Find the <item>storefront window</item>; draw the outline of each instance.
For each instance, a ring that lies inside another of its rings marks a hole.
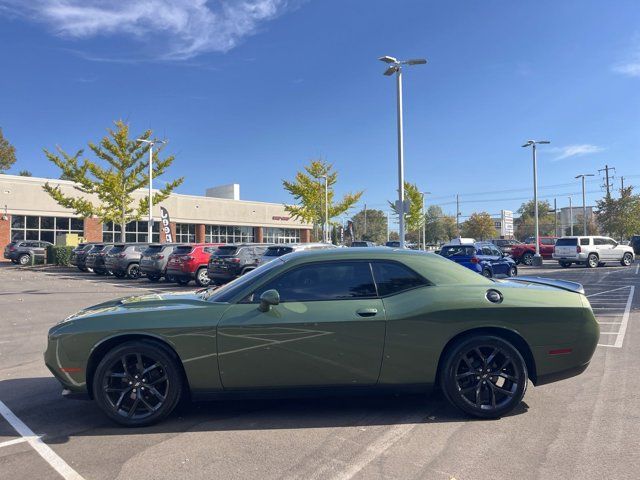
[[[176,226],[176,242],[181,243],[195,243],[195,224],[191,224],[177,223]]]
[[[130,243],[147,243],[148,241],[147,221],[133,221],[126,224],[125,229],[125,242]],[[105,222],[103,225],[103,242],[118,242],[122,241],[121,234],[121,228],[119,224],[115,224],[112,222]],[[152,238],[152,242],[159,243],[159,228],[160,224],[156,221],[153,226]]]
[[[254,228],[247,226],[235,226],[213,225],[205,225],[205,241],[208,243],[223,243],[227,244],[232,243],[249,243],[254,242]]]
[[[11,228],[11,240],[36,240],[47,241],[51,243],[55,243],[58,235],[68,233],[73,233],[83,236],[83,219],[79,219],[66,217],[48,217],[30,216],[12,215]]]
[[[263,242],[268,243],[300,243],[300,230],[298,229],[283,228],[271,227],[267,227],[263,229]]]

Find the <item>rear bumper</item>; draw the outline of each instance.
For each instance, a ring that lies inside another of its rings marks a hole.
[[[551,373],[544,375],[540,375],[537,377],[535,385],[539,386],[570,378],[578,375],[582,373],[586,370],[590,363],[590,362],[584,363],[586,364],[576,366],[557,372]]]
[[[148,275],[150,274],[153,275],[163,275],[164,273],[164,267],[161,265],[156,263],[146,264],[141,263],[140,266],[140,270],[144,273]]]
[[[588,254],[587,256],[586,252],[585,254],[581,253],[576,255],[562,255],[556,254],[555,251],[552,255],[552,259],[555,260],[559,261],[576,262],[586,262]]]
[[[184,271],[179,269],[175,269],[167,268],[166,273],[167,276],[171,276],[179,278],[190,279],[194,279],[195,277],[195,272],[188,271]]]

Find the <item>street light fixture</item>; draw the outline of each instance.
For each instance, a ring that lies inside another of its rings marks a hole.
[[[404,171],[403,128],[402,99],[402,65],[418,65],[427,63],[426,59],[413,59],[404,61],[400,61],[393,57],[389,56],[382,56],[379,60],[390,65],[384,72],[384,76],[390,76],[396,73],[397,97],[397,123],[398,145],[398,192],[397,211],[399,219],[399,244],[400,248],[405,248],[405,234],[404,215],[405,211],[404,198]]]
[[[535,254],[533,258],[533,266],[542,266],[542,258],[540,254],[539,239],[539,223],[538,212],[537,189],[537,169],[536,146],[538,144],[550,144],[550,141],[546,140],[535,141],[533,140],[529,140],[521,147],[525,148],[530,146],[532,147],[533,165],[533,179],[534,201],[535,232]]]
[[[152,189],[153,173],[152,169],[153,159],[153,149],[154,145],[158,143],[162,144],[166,144],[166,141],[162,140],[157,140],[135,139],[139,142],[149,144],[149,158],[148,173],[149,177],[148,196],[149,200],[148,221],[148,242],[152,243],[153,218],[152,210],[153,206]]]
[[[432,193],[430,192],[420,192],[422,197],[422,228],[423,250],[426,251],[426,228],[425,207],[425,195],[428,195]]]
[[[328,224],[329,226],[328,213],[328,176],[325,174],[319,178],[324,178],[325,182],[325,206],[324,231],[323,240],[325,243],[329,243]]]
[[[575,177],[576,179],[581,178],[582,188],[582,192],[583,214],[583,235],[588,235],[587,230],[587,221],[586,208],[585,185],[585,177],[591,177],[596,175],[594,174],[580,174]]]

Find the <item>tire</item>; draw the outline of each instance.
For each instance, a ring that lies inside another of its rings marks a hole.
[[[523,254],[521,259],[522,263],[528,266],[531,266],[533,262],[533,260],[534,254],[530,252],[527,252]]]
[[[107,352],[98,365],[93,378],[93,396],[100,409],[111,419],[117,423],[129,427],[139,427],[154,424],[169,415],[179,402],[183,387],[183,380],[177,358],[169,349],[154,341],[131,341],[118,346]]]
[[[179,285],[184,286],[188,285],[190,281],[190,279],[186,278],[176,278],[176,281]]]
[[[487,268],[484,268],[480,274],[486,278],[492,278],[493,275],[492,274],[491,270]]]
[[[148,274],[147,277],[147,279],[151,282],[155,283],[159,281],[161,277],[158,275]]]
[[[623,257],[620,262],[622,266],[630,266],[633,262],[633,255],[629,252],[628,252],[624,254]]]
[[[207,286],[211,283],[211,279],[208,276],[207,268],[206,267],[202,267],[197,270],[195,278],[195,282],[198,286],[202,287],[206,287]]]
[[[516,277],[518,273],[518,270],[516,266],[514,265],[513,265],[509,268],[508,272],[508,276],[511,277]]]
[[[22,266],[25,266],[29,264],[31,260],[31,255],[29,254],[23,254],[18,257],[18,264]]]
[[[126,272],[126,276],[130,279],[137,279],[141,277],[142,273],[140,269],[139,264],[135,263],[131,263],[127,268]]]
[[[499,418],[514,409],[522,400],[526,392],[528,377],[526,364],[521,354],[511,343],[499,337],[491,335],[480,335],[461,339],[446,353],[440,374],[440,385],[448,401],[457,408],[470,415],[481,418]]]
[[[596,268],[600,262],[598,257],[596,254],[590,253],[587,259],[586,266],[588,268]]]
[[[571,266],[571,262],[560,261],[559,264],[562,268],[569,268]]]

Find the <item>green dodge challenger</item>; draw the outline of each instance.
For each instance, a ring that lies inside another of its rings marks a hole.
[[[80,311],[50,329],[44,361],[63,386],[65,396],[91,396],[110,419],[127,426],[149,425],[169,415],[181,398],[207,399],[238,394],[289,394],[304,390],[337,392],[361,389],[424,390],[438,385],[451,403],[469,415],[487,418],[500,417],[513,409],[523,399],[529,378],[535,386],[580,374],[587,368],[599,339],[599,328],[581,284],[534,277],[492,281],[438,255],[384,248],[355,248],[294,253],[276,259],[222,287],[190,293],[153,294],[110,301]]]

